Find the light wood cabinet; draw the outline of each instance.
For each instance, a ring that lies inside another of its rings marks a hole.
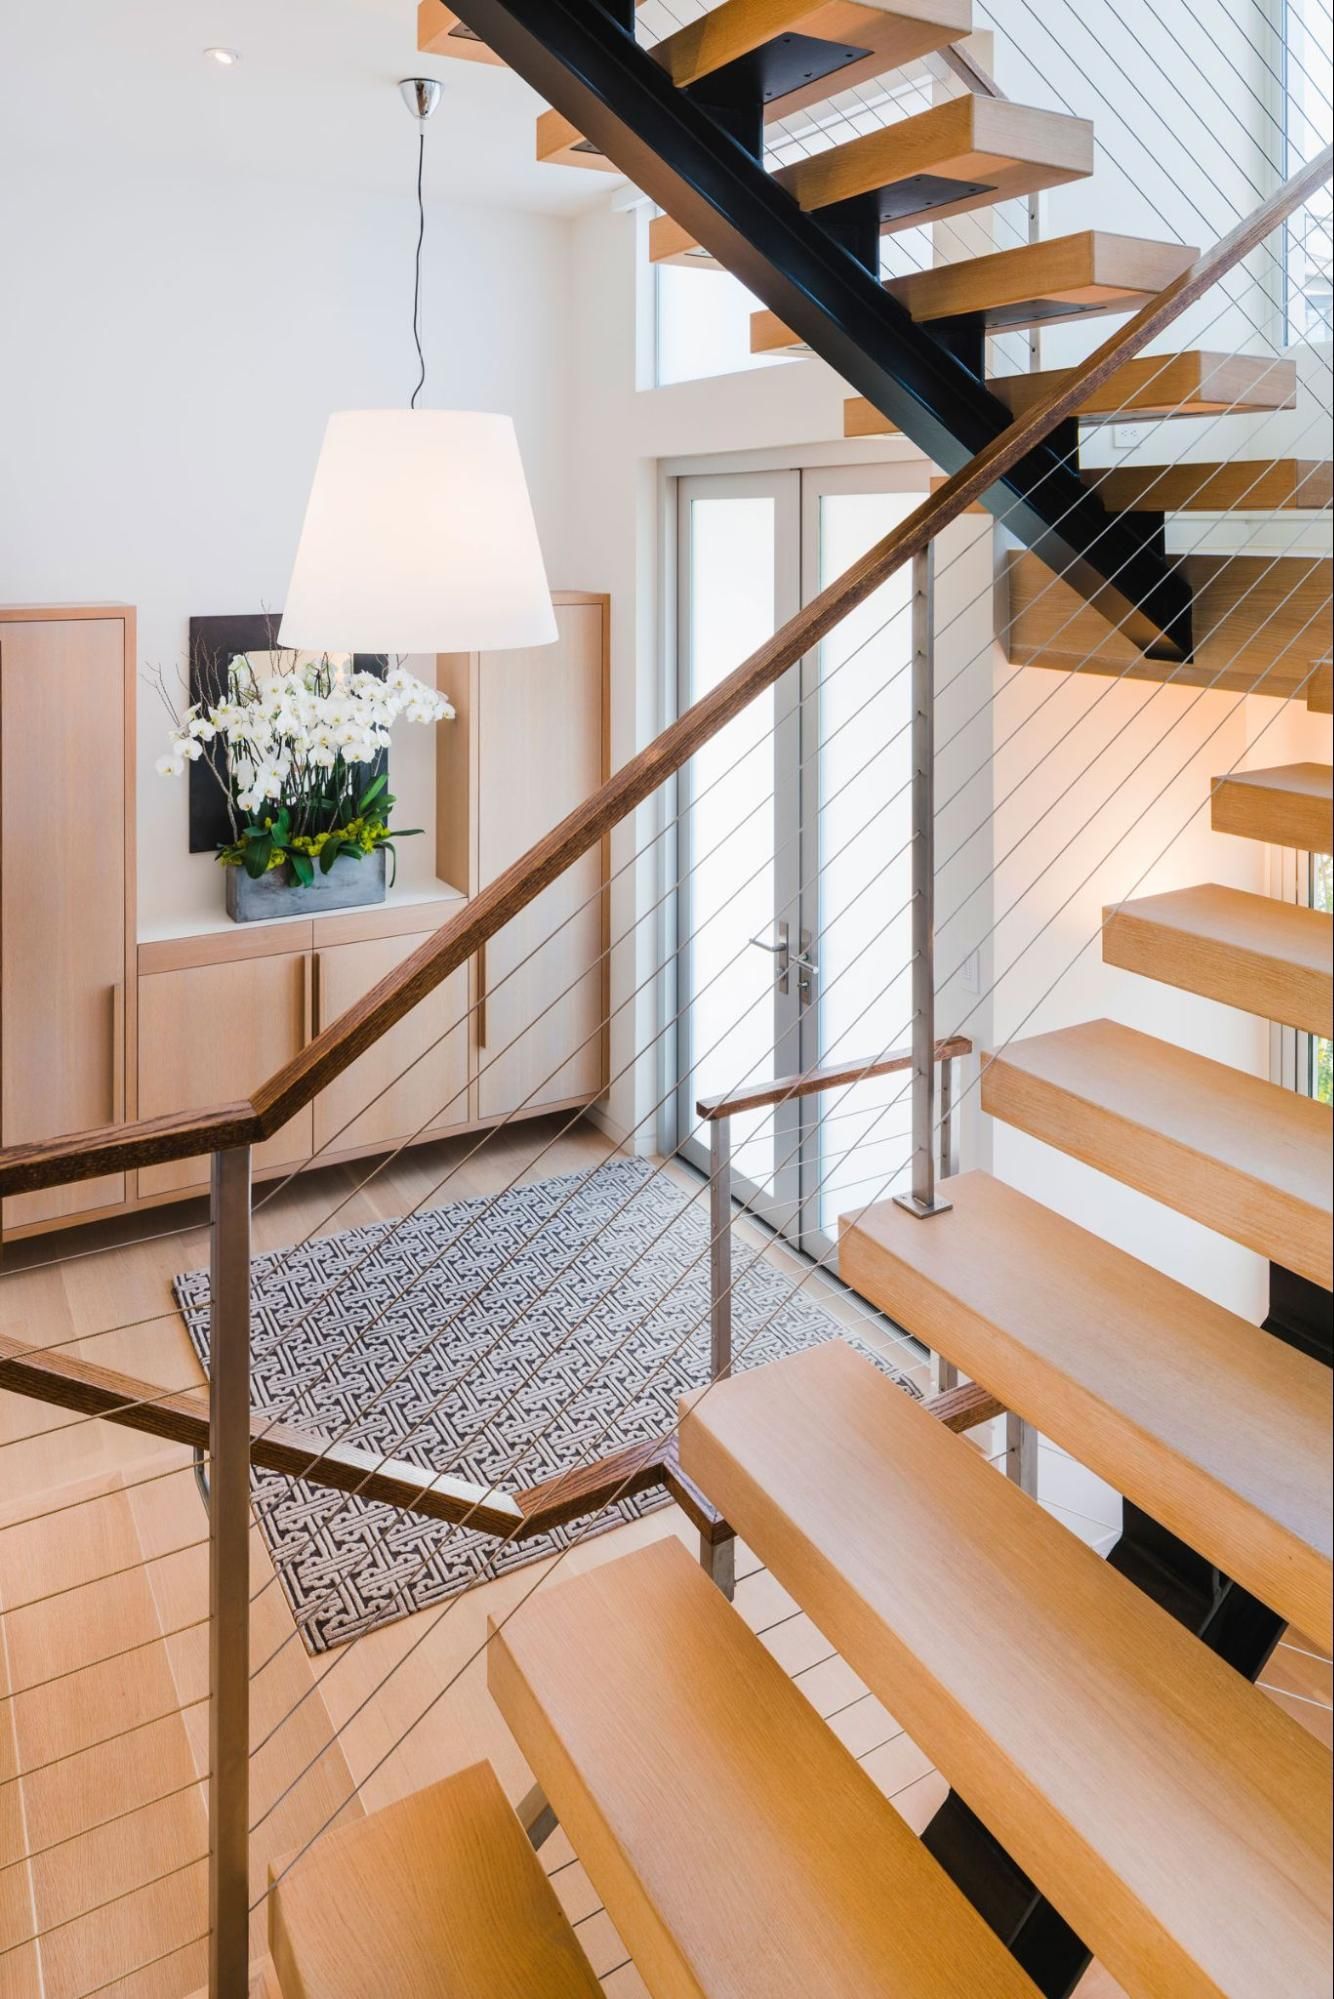
[[[467,1123],[469,1114],[468,976],[464,968],[453,974],[321,1093],[313,1105],[315,1150],[335,1154],[351,1149],[367,1150]],[[329,1024],[428,939],[426,933],[316,948],[312,958],[316,1032]]]
[[[0,610],[0,1142],[7,1146],[89,1130],[122,1120],[134,1112],[132,1064],[127,1061],[133,1024],[135,664],[134,613],[127,606]],[[11,1198],[2,1204],[5,1230],[115,1207],[126,1195],[123,1175]]]
[[[310,961],[307,953],[287,953],[164,970],[139,978],[139,1073],[140,1113],[144,1118],[239,1100],[300,1052],[308,1032]],[[309,1106],[254,1151],[255,1172],[301,1163],[312,1154],[313,1114]],[[208,1185],[208,1159],[201,1158],[140,1170],[137,1190],[144,1199],[170,1192],[202,1191]]]
[[[550,647],[485,654],[441,655],[437,680],[458,710],[458,720],[437,737],[438,871],[476,894],[594,790],[607,774],[608,605],[605,597],[576,593],[555,594],[559,641]],[[606,852],[600,848],[585,856],[490,941],[476,961],[474,1026],[475,1116],[481,1121],[596,1098],[607,1085]]]

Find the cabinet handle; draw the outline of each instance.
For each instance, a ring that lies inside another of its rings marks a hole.
[[[305,991],[306,1037],[308,1041],[316,1037],[321,1030],[321,953],[312,950],[305,958]]]
[[[126,1120],[125,990],[123,981],[117,981],[111,987],[112,1009],[111,1121],[114,1125]]]
[[[484,1049],[487,1044],[487,978],[486,943],[479,946],[475,955],[477,971],[477,1000],[475,1014],[477,1046]]]

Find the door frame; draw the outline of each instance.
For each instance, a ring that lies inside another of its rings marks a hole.
[[[921,458],[886,455],[834,464],[829,448],[817,454],[789,453],[785,462],[741,465],[702,460],[709,470],[672,467],[666,560],[674,570],[663,598],[671,604],[666,626],[664,688],[676,714],[690,703],[691,544],[693,499],[769,494],[775,497],[775,610],[778,624],[816,594],[820,586],[820,506],[827,495],[896,492],[926,496],[931,470]],[[819,653],[815,648],[776,684],[774,741],[776,913],[787,907],[794,961],[806,929],[818,935],[819,805]],[[691,821],[688,771],[682,771],[669,806],[674,831],[665,856],[668,881],[662,983],[666,1079],[662,1123],[662,1147],[708,1172],[707,1136],[699,1133],[691,1084],[690,999],[685,948],[693,931]],[[779,1176],[771,1198],[737,1172],[736,1196],[798,1248],[816,1257],[830,1257],[837,1245],[818,1227],[820,1164],[815,1136],[819,1099],[811,1098],[780,1107],[773,1136]],[[812,999],[775,1033],[775,1047],[788,1033],[799,1054],[789,1067],[804,1069],[818,1062],[819,984]],[[785,785],[790,792],[787,837],[783,835]]]
[[[692,507],[696,499],[767,498],[773,501],[773,593],[775,630],[796,613],[800,602],[800,473],[789,468],[685,475],[676,480],[676,647],[671,677],[678,713],[692,701]],[[694,1100],[690,985],[685,973],[688,947],[696,928],[692,884],[695,859],[689,764],[678,775],[675,803],[675,1028],[674,1151],[705,1172],[708,1168],[707,1133],[700,1133]],[[798,678],[789,672],[775,686],[771,769],[774,791],[775,914],[792,904],[788,920],[794,937],[801,858],[796,846],[797,800],[790,790],[798,759]],[[798,1123],[795,1106],[782,1106],[774,1119],[775,1182],[771,1194],[738,1171],[733,1178],[738,1195],[754,1213],[779,1230],[793,1226],[799,1199]],[[786,996],[774,990],[773,1049],[787,1041],[795,1052],[799,1030],[795,979],[790,979]],[[785,812],[791,822],[786,836],[781,829]],[[733,1078],[736,1085],[754,1077]]]

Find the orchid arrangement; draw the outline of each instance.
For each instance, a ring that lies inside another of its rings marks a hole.
[[[285,864],[303,885],[313,882],[316,867],[328,874],[339,856],[364,857],[422,829],[389,829],[389,815],[395,802],[384,774],[369,769],[389,745],[393,726],[399,720],[428,725],[455,717],[450,701],[397,663],[382,677],[332,663],[328,658],[302,663],[296,655],[285,655],[278,671],[260,675],[245,655],[231,659],[221,700],[193,703],[171,731],[168,750],[155,762],[159,775],[177,778],[202,757],[226,789],[234,839],[218,852],[222,865],[244,867],[253,878]],[[217,742],[223,747],[225,771],[208,747]]]

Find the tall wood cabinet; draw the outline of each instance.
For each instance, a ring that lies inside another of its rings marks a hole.
[[[124,605],[0,609],[0,1142],[7,1146],[95,1128],[136,1114],[131,1050],[134,1044],[134,863],[135,659],[134,612]],[[106,1209],[127,1195],[123,1175],[4,1200],[5,1229]]]
[[[437,683],[457,708],[457,721],[437,734],[437,869],[475,895],[588,796],[608,774],[609,599],[602,595],[561,591],[554,596],[559,637],[553,646],[491,653],[442,654],[437,663]],[[606,845],[579,860],[479,952],[473,968],[476,1052],[473,1115],[479,1122],[597,1096],[606,1085],[608,1007]]]

